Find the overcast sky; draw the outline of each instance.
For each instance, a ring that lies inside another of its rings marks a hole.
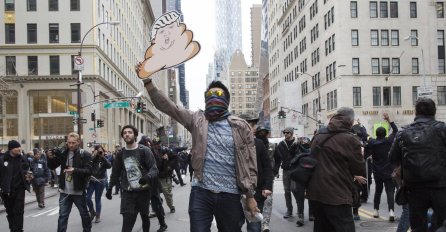
[[[189,108],[194,111],[199,108],[204,109],[204,98],[203,93],[206,88],[206,75],[208,72],[208,64],[213,61],[213,57],[215,44],[214,0],[199,1],[195,0],[182,0],[182,11],[184,15],[184,23],[188,26],[186,27],[194,32],[194,40],[199,42],[201,46],[201,50],[197,56],[185,63],[186,71],[186,89],[189,90]],[[250,22],[250,7],[254,4],[261,4],[261,0],[241,0],[242,25],[243,51],[247,63],[250,64],[251,45],[250,41],[251,37]]]

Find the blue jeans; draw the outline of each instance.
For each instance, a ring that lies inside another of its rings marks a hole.
[[[90,232],[92,227],[91,220],[90,216],[87,209],[86,200],[85,194],[81,195],[69,195],[64,193],[60,193],[59,204],[59,212],[58,227],[57,232],[66,232],[67,228],[68,220],[72,207],[73,202],[78,209],[81,216],[82,222],[83,232]]]
[[[446,221],[446,188],[422,188],[418,189],[411,189],[407,192],[409,208],[409,216],[411,228],[413,232],[421,232],[428,231],[428,222],[427,213],[429,208],[433,208],[434,214],[432,221],[432,227],[429,231],[436,231],[442,224],[445,219]]]
[[[95,195],[95,199],[96,213],[99,214],[101,213],[101,197],[103,193],[103,191],[105,187],[105,181],[99,181],[101,182],[91,180],[89,183],[87,190],[87,204],[88,208],[90,211],[94,211],[92,197],[94,191]]]
[[[410,226],[409,217],[409,208],[408,204],[406,204],[402,206],[403,211],[402,212],[398,226],[396,232],[407,232]]]
[[[214,193],[201,187],[193,186],[191,190],[189,201],[189,209],[188,209],[190,220],[190,232],[210,232],[211,224],[214,216],[216,221],[218,230],[220,232],[230,232],[241,231],[240,222],[242,215],[242,208],[240,200],[241,194],[221,193]]]
[[[262,225],[262,221],[256,222],[248,222],[245,217],[243,212],[242,216],[241,225],[242,226],[246,220],[247,226],[247,232],[261,232]],[[262,201],[257,201],[257,206],[260,210],[262,214],[263,212],[264,200]]]

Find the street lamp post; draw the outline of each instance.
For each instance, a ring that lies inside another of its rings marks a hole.
[[[423,66],[422,79],[423,77],[423,86],[426,86],[426,75],[425,75],[426,73],[425,64],[424,51],[422,46],[420,44],[419,46],[421,50]],[[414,39],[418,42],[416,43],[419,44],[419,38],[417,36],[413,35],[410,35],[406,37],[405,36],[404,40]]]
[[[76,84],[73,84],[77,86],[77,133],[79,134],[79,138],[82,140],[82,130],[81,109],[81,94],[80,87],[83,83],[82,76],[82,72],[81,68],[79,68],[78,73],[78,80]],[[78,55],[80,57],[82,57],[82,50],[84,41],[87,35],[95,28],[103,24],[117,25],[121,22],[117,21],[111,21],[109,22],[105,22],[99,23],[90,28],[85,34],[82,40],[80,45],[80,49]],[[82,143],[81,141],[81,146],[83,145],[83,141]]]

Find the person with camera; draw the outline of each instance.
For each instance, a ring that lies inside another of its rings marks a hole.
[[[92,171],[91,154],[87,151],[80,148],[80,139],[79,134],[72,132],[67,135],[66,147],[62,148],[56,148],[48,152],[48,167],[51,169],[55,169],[60,166],[61,170],[59,181],[59,189],[60,193],[59,204],[58,232],[64,232],[67,230],[68,220],[73,204],[74,203],[78,209],[81,217],[83,230],[85,232],[90,232],[92,227],[91,220],[87,207],[86,200],[86,195],[85,191]]]
[[[25,190],[30,191],[30,182],[33,178],[32,173],[29,168],[29,163],[26,157],[22,156],[20,143],[15,140],[8,141],[8,150],[0,158],[0,194],[6,210],[10,231],[15,232],[23,231],[24,210],[25,198]]]
[[[100,215],[101,217],[101,197],[106,185],[107,179],[107,169],[111,169],[111,164],[105,156],[105,149],[101,145],[97,145],[94,150],[92,156],[93,154],[92,163],[92,174],[87,190],[87,205],[89,209],[90,213],[91,220],[95,218],[95,223],[99,223],[101,220]],[[93,191],[95,194],[95,203],[96,211],[94,207],[92,199]]]
[[[131,232],[134,226],[138,213],[140,214],[142,222],[142,228],[143,232],[149,232],[150,228],[149,209],[149,203],[151,196],[151,185],[152,179],[157,178],[158,172],[154,156],[149,148],[145,146],[136,144],[136,140],[138,135],[138,129],[131,125],[125,125],[121,131],[121,136],[124,140],[126,144],[116,155],[113,164],[112,172],[110,178],[110,182],[106,194],[107,199],[112,200],[112,189],[120,180],[122,190],[120,211],[123,219],[122,232]]]
[[[32,173],[34,178],[33,177],[32,183],[33,189],[36,194],[36,198],[38,203],[38,207],[41,208],[45,208],[45,201],[44,203],[45,195],[45,186],[51,178],[51,174],[49,169],[47,166],[47,162],[46,160],[41,158],[42,154],[42,153],[39,149],[35,148],[33,150],[34,155],[33,160],[30,164]]]

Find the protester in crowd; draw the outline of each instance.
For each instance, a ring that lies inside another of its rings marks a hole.
[[[340,107],[330,120],[327,127],[319,129],[311,144],[312,155],[318,161],[318,165],[311,178],[307,190],[307,196],[311,201],[315,218],[314,227],[313,231],[317,232],[338,231],[351,232],[355,231],[355,225],[353,219],[351,210],[353,201],[353,196],[356,192],[354,189],[354,179],[360,182],[365,182],[365,179],[358,179],[357,176],[361,176],[365,174],[363,157],[361,153],[361,144],[358,138],[354,134],[350,132],[354,121],[354,113],[353,109],[346,107]]]
[[[30,171],[29,163],[26,157],[22,156],[20,143],[15,140],[8,141],[8,150],[0,158],[0,195],[3,201],[5,207],[10,231],[15,232],[23,231],[24,210],[25,198],[25,190],[30,191],[30,182],[33,177]]]
[[[48,156],[48,167],[54,169],[60,166],[62,171],[61,172],[59,180],[59,189],[60,191],[59,206],[58,232],[64,232],[67,230],[68,220],[73,204],[74,203],[79,211],[82,221],[83,232],[90,232],[92,227],[91,220],[87,207],[86,200],[86,195],[85,191],[91,174],[91,154],[87,151],[80,148],[80,139],[78,133],[70,132],[67,137],[66,147],[62,149],[54,149],[49,151]]]
[[[175,213],[175,207],[173,203],[172,183],[173,169],[172,167],[177,163],[177,156],[173,153],[171,149],[164,147],[159,150],[161,160],[160,161],[158,166],[159,170],[159,174],[158,176],[159,182],[161,186],[161,190],[163,194],[171,213]],[[158,148],[159,144],[155,147]]]
[[[39,208],[45,208],[45,187],[50,179],[51,178],[51,174],[49,169],[47,166],[47,162],[43,159],[41,159],[42,153],[39,149],[35,148],[36,149],[33,149],[34,156],[33,160],[30,164],[30,166],[33,176],[32,184],[34,192],[35,192],[38,205]]]
[[[230,100],[230,94],[226,87],[219,81],[215,81],[210,84],[204,94],[206,106],[205,111],[193,112],[175,104],[155,87],[151,79],[145,79],[145,86],[153,103],[157,109],[165,113],[184,126],[192,135],[192,164],[194,171],[194,177],[191,184],[192,188],[189,200],[190,231],[209,231],[214,217],[219,231],[226,232],[240,231],[240,220],[242,212],[240,199],[242,194],[246,195],[246,203],[248,211],[254,216],[258,211],[254,197],[257,180],[257,173],[254,140],[248,124],[244,120],[230,115],[228,108]],[[137,73],[141,68],[141,62],[136,67]]]
[[[157,178],[158,172],[155,159],[151,151],[148,147],[136,144],[138,133],[137,128],[131,125],[125,125],[121,131],[121,136],[126,144],[116,155],[113,165],[109,186],[106,193],[106,197],[110,200],[112,199],[112,189],[120,179],[122,188],[120,212],[123,218],[122,232],[131,232],[134,226],[138,213],[140,214],[142,222],[142,228],[143,232],[149,232],[150,228],[149,211],[150,191],[152,179]]]
[[[100,145],[96,145],[93,152],[92,157],[92,173],[90,181],[88,186],[87,193],[87,205],[89,209],[91,220],[95,219],[95,223],[101,222],[101,209],[102,207],[101,198],[106,185],[107,179],[107,169],[111,169],[111,164],[105,156],[105,149]],[[93,205],[92,196],[94,191],[95,195],[95,208]]]
[[[371,139],[368,143],[365,148],[365,158],[372,157],[372,165],[373,175],[375,179],[374,214],[373,212],[373,217],[378,218],[379,216],[379,208],[381,197],[382,192],[384,186],[386,192],[389,216],[389,221],[395,221],[394,208],[394,201],[395,187],[394,182],[392,179],[392,173],[394,168],[390,162],[388,156],[391,147],[398,129],[394,122],[390,120],[389,115],[386,113],[383,114],[383,119],[387,121],[390,125],[392,129],[392,133],[386,138],[387,134],[385,127],[378,127],[376,130],[377,139]]]
[[[433,209],[432,224],[430,231],[435,231],[446,219],[446,165],[444,164],[446,159],[446,143],[446,128],[445,123],[435,119],[436,113],[436,106],[434,100],[427,98],[420,98],[416,101],[415,108],[415,117],[414,122],[397,133],[389,154],[389,158],[392,164],[396,166],[402,165],[401,168],[402,180],[401,195],[406,197],[409,207],[410,226],[412,231],[427,231],[427,215],[429,207]]]

